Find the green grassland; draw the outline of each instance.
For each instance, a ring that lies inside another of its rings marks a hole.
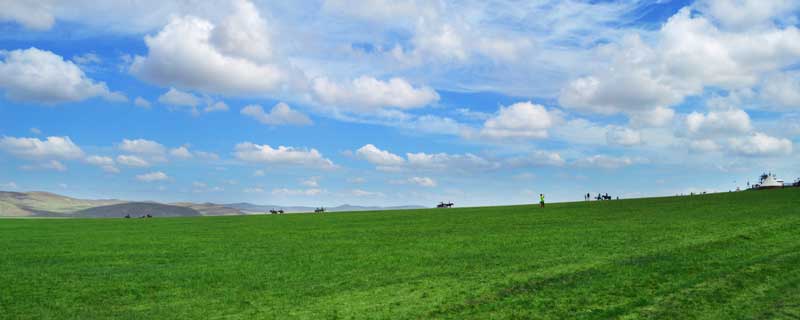
[[[0,319],[86,319],[109,318],[134,319],[351,319],[507,318],[536,319],[800,319],[800,188],[779,190],[713,194],[701,196],[554,204],[543,210],[533,206],[521,206],[324,214],[136,219],[0,219]]]

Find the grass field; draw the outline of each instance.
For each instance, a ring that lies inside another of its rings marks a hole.
[[[527,206],[299,215],[129,219],[0,219],[0,319],[84,319],[107,318],[140,319],[262,319],[285,318],[330,319],[369,318],[404,319],[452,318],[631,319],[800,319],[800,188],[766,191],[730,193],[688,197],[554,204],[544,210]]]

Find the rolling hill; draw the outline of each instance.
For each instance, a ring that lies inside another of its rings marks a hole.
[[[202,214],[194,209],[187,207],[145,202],[131,202],[104,206],[100,206],[82,210],[72,213],[70,216],[88,218],[120,218],[128,215],[133,218],[148,215],[155,217],[178,217],[199,216]]]
[[[143,219],[0,219],[0,318],[19,319],[571,319],[800,319],[800,188],[784,189],[659,198],[550,204],[545,210],[532,205],[496,207],[410,210],[391,212],[358,212],[324,215],[262,215]]]
[[[288,213],[305,213],[314,211],[315,207],[268,205],[259,205],[248,203],[221,204],[207,203],[178,202],[169,204],[162,204],[155,202],[133,202],[114,199],[96,200],[78,199],[46,192],[10,192],[0,191],[0,217],[120,217],[135,211],[137,207],[152,213],[157,208],[161,208],[165,212],[156,216],[194,216],[188,211],[178,209],[174,207],[189,208],[200,215],[211,216],[255,214],[263,214],[272,209],[281,209]],[[342,205],[325,209],[329,212],[367,211],[416,209],[424,207],[418,206],[402,206],[390,207]],[[114,209],[126,210],[115,213],[109,210]],[[134,204],[129,206],[112,206],[121,204]],[[144,203],[151,204],[145,207]]]

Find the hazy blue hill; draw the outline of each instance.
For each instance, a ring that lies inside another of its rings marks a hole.
[[[195,216],[200,216],[201,213],[191,208],[179,206],[145,202],[133,202],[129,203],[125,203],[91,208],[75,212],[72,216],[81,217],[91,217],[120,218],[129,215],[132,217],[137,217],[149,214],[154,217],[172,217]]]

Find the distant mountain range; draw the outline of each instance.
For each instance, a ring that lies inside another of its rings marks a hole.
[[[0,217],[123,217],[127,215],[137,217],[149,214],[155,217],[208,216],[258,214],[268,213],[270,209],[283,210],[287,213],[295,213],[312,212],[317,208],[300,206],[260,205],[248,203],[239,203],[223,204],[182,202],[166,204],[154,202],[134,202],[115,199],[90,200],[73,198],[47,192],[8,192],[0,191]],[[326,212],[364,211],[418,209],[425,208],[421,206],[399,206],[389,207],[367,206],[354,206],[345,204],[337,207],[326,208]]]
[[[295,213],[312,212],[316,209],[315,207],[295,206],[265,205],[259,205],[248,203],[232,203],[228,204],[223,204],[224,207],[234,208],[246,213],[252,213],[269,212],[269,210],[283,210],[287,213]],[[388,207],[370,206],[355,206],[346,204],[334,207],[326,208],[324,209],[328,212],[338,212],[361,211],[394,210],[419,209],[426,208],[422,206],[392,206]]]

